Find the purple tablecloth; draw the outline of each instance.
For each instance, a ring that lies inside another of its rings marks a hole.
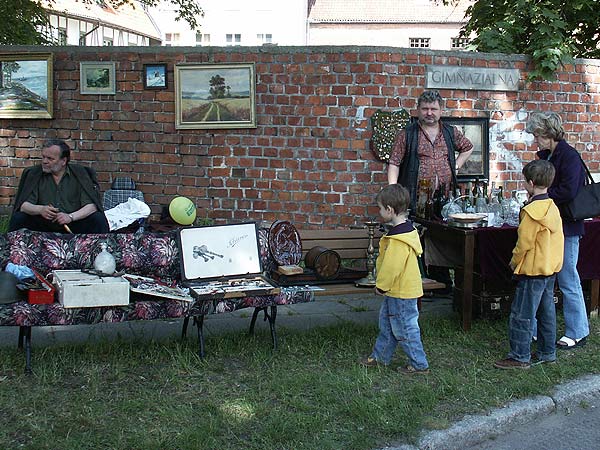
[[[476,248],[481,275],[484,279],[509,280],[511,276],[511,271],[508,265],[517,239],[517,227],[504,226],[500,228],[484,227],[475,230]],[[579,252],[578,269],[582,280],[600,279],[600,219],[585,221],[585,234],[580,243]]]

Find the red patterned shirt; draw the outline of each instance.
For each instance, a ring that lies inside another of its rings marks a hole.
[[[440,121],[440,126],[438,134],[433,143],[419,124],[418,150],[419,166],[419,172],[418,179],[427,179],[431,181],[431,185],[434,189],[441,183],[446,184],[450,183],[452,178],[450,167],[448,161],[448,152],[445,140],[442,131],[442,122]],[[401,130],[398,134],[391,154],[389,160],[389,164],[399,166],[404,158],[406,151],[406,134],[405,130]],[[459,131],[453,126],[455,150],[461,153],[467,152],[473,148],[473,144]]]

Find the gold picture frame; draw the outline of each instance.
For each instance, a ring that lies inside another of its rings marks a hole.
[[[115,62],[80,62],[80,94],[102,94],[113,95],[116,93],[115,66]]]
[[[0,53],[0,118],[22,119],[53,119],[53,53]]]
[[[213,64],[175,65],[176,119],[176,129],[215,129],[256,128],[256,105],[255,96],[256,88],[255,67],[253,63],[241,63],[237,64]]]

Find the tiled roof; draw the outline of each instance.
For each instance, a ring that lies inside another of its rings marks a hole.
[[[104,6],[100,6],[101,2],[93,1],[89,3],[73,0],[55,0],[51,2],[46,1],[46,9],[72,17],[84,19],[93,22],[99,21],[105,24],[110,25],[148,37],[159,40],[161,39],[161,33],[157,29],[149,15],[138,2],[134,0],[134,4],[126,4],[115,9],[111,6],[108,1],[104,2]]]
[[[465,23],[464,15],[467,8],[473,0],[461,0],[458,6],[445,5],[439,0],[315,0],[309,15],[309,22],[316,23],[402,23]]]

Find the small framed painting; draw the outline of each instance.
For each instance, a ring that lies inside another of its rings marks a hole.
[[[53,55],[49,53],[0,53],[0,118],[29,119],[51,119],[53,115]]]
[[[80,94],[105,94],[112,95],[116,94],[115,64],[114,62],[80,62]]]
[[[215,129],[256,128],[255,81],[255,67],[253,63],[243,64],[219,64],[175,65],[175,71],[176,129]]]
[[[143,83],[144,89],[166,89],[168,84],[167,73],[167,64],[148,64],[143,66]]]

